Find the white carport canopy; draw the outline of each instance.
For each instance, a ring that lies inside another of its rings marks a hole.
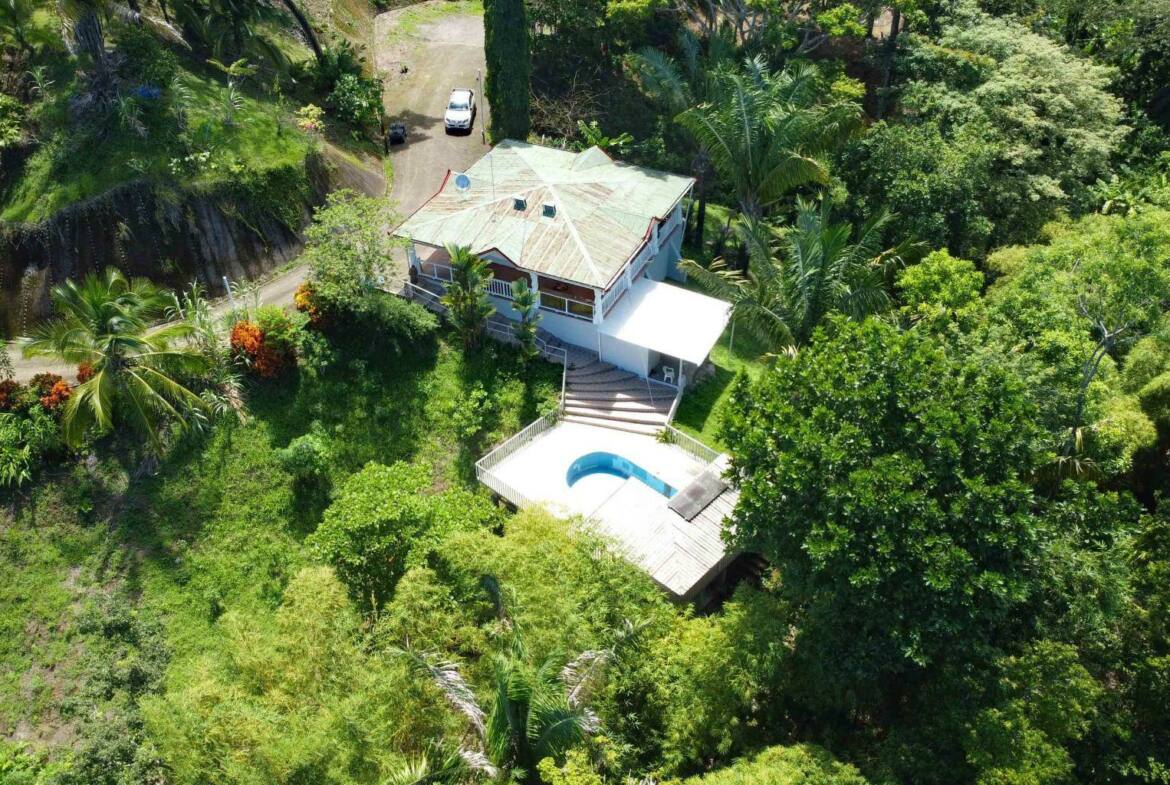
[[[600,333],[628,343],[644,347],[698,365],[703,363],[727,324],[731,308],[729,303],[676,286],[643,278],[637,281],[598,327]]]

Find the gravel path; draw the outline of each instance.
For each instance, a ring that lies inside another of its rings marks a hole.
[[[450,0],[428,0],[428,2],[380,14],[374,21],[375,67],[382,75],[385,83],[384,99],[388,117],[407,123],[407,142],[392,149],[391,158],[395,177],[390,197],[403,218],[410,214],[438,190],[448,169],[460,170],[468,167],[488,150],[481,133],[488,113],[481,93],[479,79],[484,67],[482,16],[476,14],[452,13],[443,5]],[[479,109],[472,132],[466,135],[446,135],[441,119],[450,90],[456,86],[476,89]],[[259,301],[264,304],[288,304],[307,272],[301,265],[266,280],[259,289]],[[45,358],[24,359],[14,341],[8,344],[16,380],[26,381],[37,373],[52,372],[73,380],[76,369]],[[423,23],[407,25],[409,33],[400,29],[404,14],[433,18]],[[226,314],[230,305],[223,301],[216,306],[217,312]]]

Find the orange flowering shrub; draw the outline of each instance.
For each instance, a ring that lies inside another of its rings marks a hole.
[[[249,321],[239,321],[233,327],[230,334],[230,346],[234,354],[249,359],[259,350],[263,343],[263,335],[258,325]]]
[[[48,373],[42,373],[34,376],[29,383],[29,390],[36,395],[44,409],[51,412],[57,410],[64,401],[69,398],[72,392],[72,386],[58,374]]]
[[[29,382],[29,388],[36,391],[38,395],[47,395],[57,383],[63,380],[63,377],[57,374],[46,372],[34,375]]]
[[[16,408],[20,402],[21,395],[23,388],[20,383],[12,379],[0,380],[0,411],[10,411]]]
[[[327,319],[316,297],[312,284],[308,282],[302,282],[294,293],[294,305],[298,311],[307,315],[310,323],[313,327],[320,329],[326,326]]]
[[[93,378],[95,374],[95,369],[91,363],[82,361],[78,366],[76,376],[79,384],[83,384]]]
[[[72,387],[67,381],[61,379],[55,382],[48,392],[40,397],[40,403],[46,411],[52,412],[57,410],[72,394]]]
[[[230,344],[233,354],[247,363],[250,369],[262,378],[273,378],[280,374],[289,364],[287,353],[267,342],[264,333],[258,325],[249,321],[240,321],[233,326],[230,336]]]

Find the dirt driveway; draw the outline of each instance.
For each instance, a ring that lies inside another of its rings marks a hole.
[[[380,14],[375,21],[376,67],[385,80],[385,107],[388,118],[405,121],[408,131],[407,143],[394,147],[391,156],[394,173],[392,196],[404,218],[437,192],[448,169],[461,170],[468,167],[488,150],[483,135],[488,109],[482,95],[482,76],[484,65],[482,15],[450,12],[451,0],[431,0],[425,3]],[[473,130],[467,135],[446,135],[442,117],[451,88],[468,87],[476,90],[478,110]]]

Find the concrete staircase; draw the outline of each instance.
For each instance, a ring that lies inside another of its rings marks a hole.
[[[650,435],[655,434],[667,424],[676,391],[671,387],[645,379],[606,363],[598,361],[595,354],[588,362],[570,365],[566,378],[564,421],[574,422]]]

